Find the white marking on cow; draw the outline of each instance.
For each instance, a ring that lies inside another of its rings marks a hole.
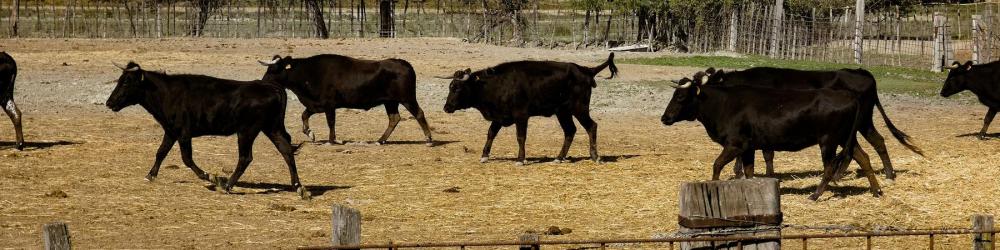
[[[12,117],[14,119],[18,119],[18,112],[16,112],[16,106],[13,100],[7,100],[4,107]]]

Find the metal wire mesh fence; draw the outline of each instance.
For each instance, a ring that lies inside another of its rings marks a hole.
[[[243,38],[281,37],[300,38],[318,37],[317,12],[331,37],[376,37],[387,34],[397,37],[457,37],[479,42],[542,46],[612,46],[620,44],[644,43],[685,52],[731,51],[784,59],[797,59],[839,63],[855,63],[928,69],[953,60],[987,62],[1000,58],[1000,35],[995,29],[1000,23],[1000,4],[932,5],[881,8],[867,13],[857,12],[854,6],[804,9],[777,8],[771,0],[750,0],[698,10],[651,14],[629,7],[611,7],[587,11],[574,7],[571,0],[555,1],[554,7],[537,0],[528,0],[516,10],[505,9],[499,2],[459,0],[316,0],[320,12],[312,11],[304,0],[221,0],[207,9],[198,4],[201,0],[176,1],[152,0],[96,1],[76,0],[0,0],[0,37],[13,37],[16,22],[18,37],[66,38],[198,37]],[[17,11],[13,11],[15,1],[19,2]],[[389,2],[388,8],[379,5]]]

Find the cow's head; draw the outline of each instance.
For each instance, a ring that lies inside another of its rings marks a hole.
[[[450,77],[438,77],[440,78],[452,80],[449,86],[449,94],[446,102],[444,106],[444,111],[447,113],[452,113],[458,110],[469,108],[473,106],[476,101],[477,95],[476,95],[482,86],[483,82],[479,81],[479,77],[473,75],[471,69],[467,69],[457,71]]]
[[[665,112],[661,117],[661,122],[665,125],[669,126],[677,122],[684,121],[691,121],[696,118],[697,106],[698,104],[696,100],[701,91],[701,84],[700,80],[692,80],[686,77],[678,81],[671,81],[675,84],[671,86],[675,88],[674,93],[666,108]]]
[[[965,64],[961,64],[956,60],[951,66],[946,68],[950,69],[946,80],[940,94],[943,97],[948,97],[967,89],[967,85],[970,80],[970,73],[973,67],[973,62],[968,60]]]
[[[276,82],[282,85],[288,84],[288,76],[290,75],[290,71],[294,68],[292,63],[292,59],[289,55],[283,58],[279,55],[275,55],[270,61],[263,61],[257,60],[260,64],[267,67],[264,75],[261,80]]]
[[[114,64],[117,67],[123,70],[122,74],[117,81],[117,84],[113,91],[106,102],[106,106],[113,111],[116,112],[129,106],[137,104],[142,98],[146,89],[151,87],[149,82],[144,78],[144,72],[139,65],[133,62],[130,62],[125,66]]]

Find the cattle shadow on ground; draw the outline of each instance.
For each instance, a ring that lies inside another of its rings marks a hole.
[[[974,133],[969,133],[957,135],[955,136],[956,138],[967,137],[975,137],[979,135],[978,131]],[[986,133],[984,137],[988,139],[993,139],[1000,138],[1000,133]]]
[[[82,144],[86,142],[81,141],[77,142],[71,141],[58,140],[58,141],[43,141],[36,142],[26,141],[24,146],[24,150],[26,151],[38,149],[45,149],[50,148],[55,146],[72,145]],[[10,149],[15,147],[15,142],[9,141],[0,141],[0,150]]]
[[[761,168],[755,168],[755,177],[768,178],[773,178],[784,181],[785,180],[792,180],[808,178],[814,178],[819,177],[823,174],[823,170],[794,171],[775,171],[775,173],[771,175],[760,173]],[[850,179],[867,178],[858,168],[853,170],[848,170],[844,175],[843,179]],[[880,177],[884,177],[884,169],[876,169],[876,175]],[[902,169],[894,169],[894,172],[898,175],[908,172],[908,170]]]
[[[379,145],[374,141],[357,141],[345,140],[340,144],[335,144],[329,143],[329,140],[318,140],[314,142],[308,141],[303,141],[300,145],[310,144],[316,146],[373,146],[396,145],[422,145],[426,144],[426,141],[387,141],[384,145]],[[458,142],[460,141],[434,140],[433,143],[433,147],[442,146]]]
[[[283,192],[291,192],[293,193],[297,191],[292,185],[288,184],[253,182],[237,182],[234,187],[249,189],[255,189],[261,191],[251,192],[233,192],[233,194],[241,195],[260,194],[271,194]],[[320,196],[329,191],[354,188],[351,186],[322,185],[304,185],[313,197]],[[216,186],[212,185],[205,187],[211,190],[216,190]]]
[[[606,155],[600,156],[601,162],[606,163],[611,163],[632,158],[638,157],[643,155],[633,154],[628,154],[624,155]],[[530,164],[550,163],[555,160],[555,157],[526,157],[525,160]],[[576,163],[582,161],[589,161],[591,157],[581,156],[577,156],[575,157],[567,157],[566,160],[569,163]],[[491,158],[490,161],[506,161],[513,162],[517,160],[515,157],[499,157],[497,158]]]
[[[832,193],[833,197],[844,198],[849,196],[866,195],[871,195],[869,186],[837,186],[830,184],[824,194],[828,193]],[[814,193],[818,184],[800,188],[788,187],[780,187],[779,192],[782,195],[810,195]]]

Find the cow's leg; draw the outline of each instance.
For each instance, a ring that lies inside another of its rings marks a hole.
[[[403,103],[404,107],[411,113],[418,122],[425,136],[426,140],[426,146],[434,146],[430,128],[428,123],[426,120],[424,113],[416,101],[409,102]]]
[[[774,167],[773,161],[774,157],[774,151],[772,150],[763,150],[762,152],[766,167],[766,175],[770,176],[774,176],[774,171],[773,167]]]
[[[15,148],[18,150],[23,150],[24,146],[24,139],[22,129],[22,116],[21,112],[17,107],[12,97],[4,102],[4,110],[5,112],[12,122],[15,130],[16,137]]]
[[[716,159],[713,165],[713,175],[712,180],[719,180],[721,172],[725,165],[734,160],[738,156],[742,154],[744,150],[742,148],[732,147],[726,146],[720,154]]]
[[[743,173],[739,174],[737,178],[741,175],[743,178],[748,179],[753,178],[754,174],[754,158],[755,150],[748,150],[750,149],[744,151],[741,155],[741,159],[736,162],[743,162],[742,167]]]
[[[288,167],[292,187],[295,189],[302,199],[311,199],[311,194],[300,182],[294,158],[294,150],[291,144],[291,137],[283,128],[281,129],[276,129],[273,131],[268,131],[266,135],[274,145],[282,156]]]
[[[521,166],[526,164],[525,156],[526,154],[525,150],[525,146],[527,131],[528,119],[523,119],[515,122],[516,130],[518,145],[519,145],[518,152],[517,161],[514,165]]]
[[[736,179],[742,179],[744,176],[743,168],[744,166],[743,161],[741,158],[740,160],[734,161],[734,166],[733,171],[734,169],[734,175]]]
[[[990,107],[984,119],[984,124],[978,136],[979,140],[986,140],[986,133],[990,124],[995,116],[998,110],[997,108]]]
[[[821,145],[820,147],[823,166],[824,172],[822,176],[821,181],[814,193],[808,198],[814,201],[818,199],[826,189],[829,183],[834,177],[836,173],[839,166],[833,166],[833,162],[836,152],[837,146],[827,146]]]
[[[227,182],[222,187],[222,191],[229,193],[238,180],[243,174],[253,159],[252,154],[252,149],[254,141],[260,132],[258,130],[253,132],[244,132],[238,133],[238,151],[239,157],[237,165],[233,173]]]
[[[302,120],[303,128],[302,132],[309,137],[310,141],[315,142],[315,135],[313,131],[311,129],[309,124],[309,120],[311,116],[315,113],[308,110],[308,107],[307,109],[303,111],[301,118]]]
[[[168,154],[170,150],[176,142],[175,138],[166,133],[165,132],[162,139],[161,144],[158,149],[155,156],[154,164],[145,178],[148,181],[154,181],[158,174],[158,172],[163,161]]]
[[[493,121],[489,128],[486,141],[483,149],[481,158],[479,163],[484,163],[488,161],[488,157],[489,157],[492,145],[494,140],[502,126],[499,122]]]
[[[597,149],[597,124],[590,116],[588,111],[586,112],[582,112],[575,115],[577,119],[580,123],[583,128],[587,131],[589,138],[589,151],[591,159],[595,162],[600,163],[600,158]]]
[[[343,144],[343,142],[336,139],[336,131],[335,127],[336,119],[336,110],[332,108],[328,108],[326,112],[327,123],[329,128],[329,134],[330,132],[328,144]]]
[[[206,180],[210,179],[208,175],[201,169],[197,166],[193,160],[192,152],[191,139],[190,137],[181,136],[180,141],[179,139],[182,158],[183,163],[194,172],[199,179]]]
[[[574,138],[577,129],[575,125],[571,114],[567,113],[558,113],[557,117],[561,127],[564,132],[564,143],[558,157],[553,161],[557,163],[565,161],[566,156]]]
[[[883,166],[883,171],[887,179],[892,180],[896,179],[896,175],[890,159],[884,137],[873,127],[875,126],[871,126],[863,131],[864,138],[869,142],[875,150],[879,156],[882,162]],[[858,176],[865,174],[859,171]],[[863,169],[860,171],[864,171]]]
[[[861,167],[864,171],[870,183],[870,190],[875,197],[878,197],[882,195],[882,191],[872,168],[870,162],[869,156],[859,147],[854,147],[853,154],[853,158]]]
[[[389,103],[384,104],[388,117],[389,121],[388,125],[386,129],[380,138],[377,142],[379,144],[386,144],[389,137],[391,135],[401,119],[398,110],[398,103],[393,102]]]

